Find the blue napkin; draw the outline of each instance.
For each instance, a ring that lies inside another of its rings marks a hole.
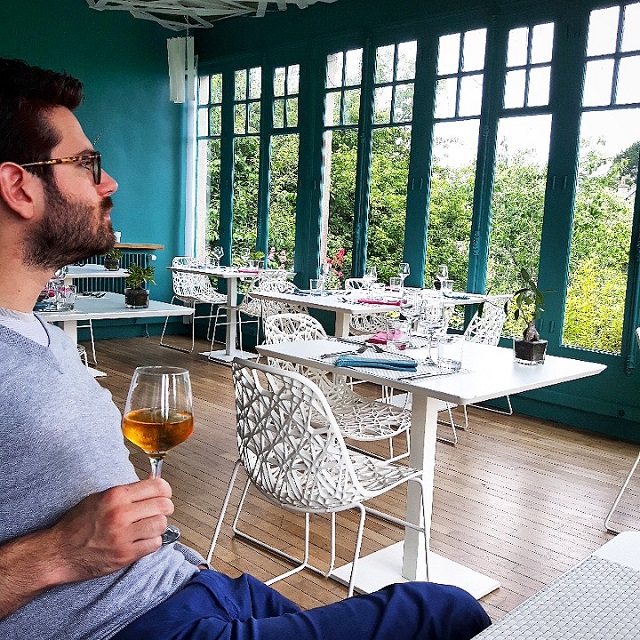
[[[462,300],[466,300],[470,299],[470,296],[466,294],[454,294],[445,292],[443,295],[447,298],[454,299]]]
[[[336,358],[335,365],[339,367],[364,367],[406,371],[417,371],[417,362],[411,358],[392,360],[393,359],[372,358],[347,355],[343,355]]]

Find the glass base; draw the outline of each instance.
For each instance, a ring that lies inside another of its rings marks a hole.
[[[180,529],[177,527],[172,525],[168,525],[165,531],[162,536],[162,545],[170,544],[176,542],[179,538],[181,534]]]

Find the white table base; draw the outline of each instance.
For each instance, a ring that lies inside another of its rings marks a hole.
[[[258,358],[258,354],[250,352],[234,349],[232,353],[228,353],[224,348],[220,350],[199,352],[199,355],[205,356],[211,360],[227,363],[231,363],[235,357],[246,359]]]
[[[399,542],[358,560],[355,582],[355,589],[362,593],[370,593],[391,584],[396,583],[409,582],[401,574],[403,543]],[[478,599],[500,587],[500,583],[496,580],[430,551],[429,558],[429,582],[456,586],[466,590],[474,597]],[[352,565],[350,563],[335,570],[333,576],[348,585]]]

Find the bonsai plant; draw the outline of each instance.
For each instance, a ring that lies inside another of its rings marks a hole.
[[[147,308],[149,305],[149,292],[144,285],[147,283],[156,284],[153,278],[155,269],[153,266],[142,267],[137,264],[133,263],[128,267],[128,275],[125,282],[128,286],[125,291],[125,304],[127,308]]]
[[[516,291],[511,302],[514,312],[514,319],[524,321],[526,325],[524,330],[522,339],[514,339],[514,353],[517,361],[526,364],[539,364],[544,362],[548,341],[541,339],[537,329],[535,323],[544,310],[545,298],[543,293],[538,287],[536,282],[526,268],[520,267],[520,276],[525,286]]]
[[[111,248],[104,256],[103,263],[105,270],[116,271],[120,268],[120,260],[122,257],[122,252],[116,248]]]

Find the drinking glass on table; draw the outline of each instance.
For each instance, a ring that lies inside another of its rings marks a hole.
[[[446,280],[448,280],[449,276],[448,267],[446,264],[440,264],[435,278],[439,281],[440,285],[438,288],[442,290],[442,286]]]
[[[363,277],[363,283],[366,289],[370,292],[371,287],[373,283],[377,281],[377,270],[375,266],[370,266],[366,271]]]
[[[421,314],[418,323],[418,332],[423,335],[428,339],[428,344],[427,348],[430,354],[434,336],[446,327],[446,321],[444,307],[438,300],[425,299],[421,309]]]
[[[136,368],[131,381],[123,415],[122,430],[125,438],[143,450],[149,458],[153,477],[160,477],[163,461],[169,450],[188,439],[193,431],[192,393],[189,372],[183,368],[163,366],[146,366]],[[180,529],[170,524],[161,538],[164,545],[174,542],[180,537]]]

